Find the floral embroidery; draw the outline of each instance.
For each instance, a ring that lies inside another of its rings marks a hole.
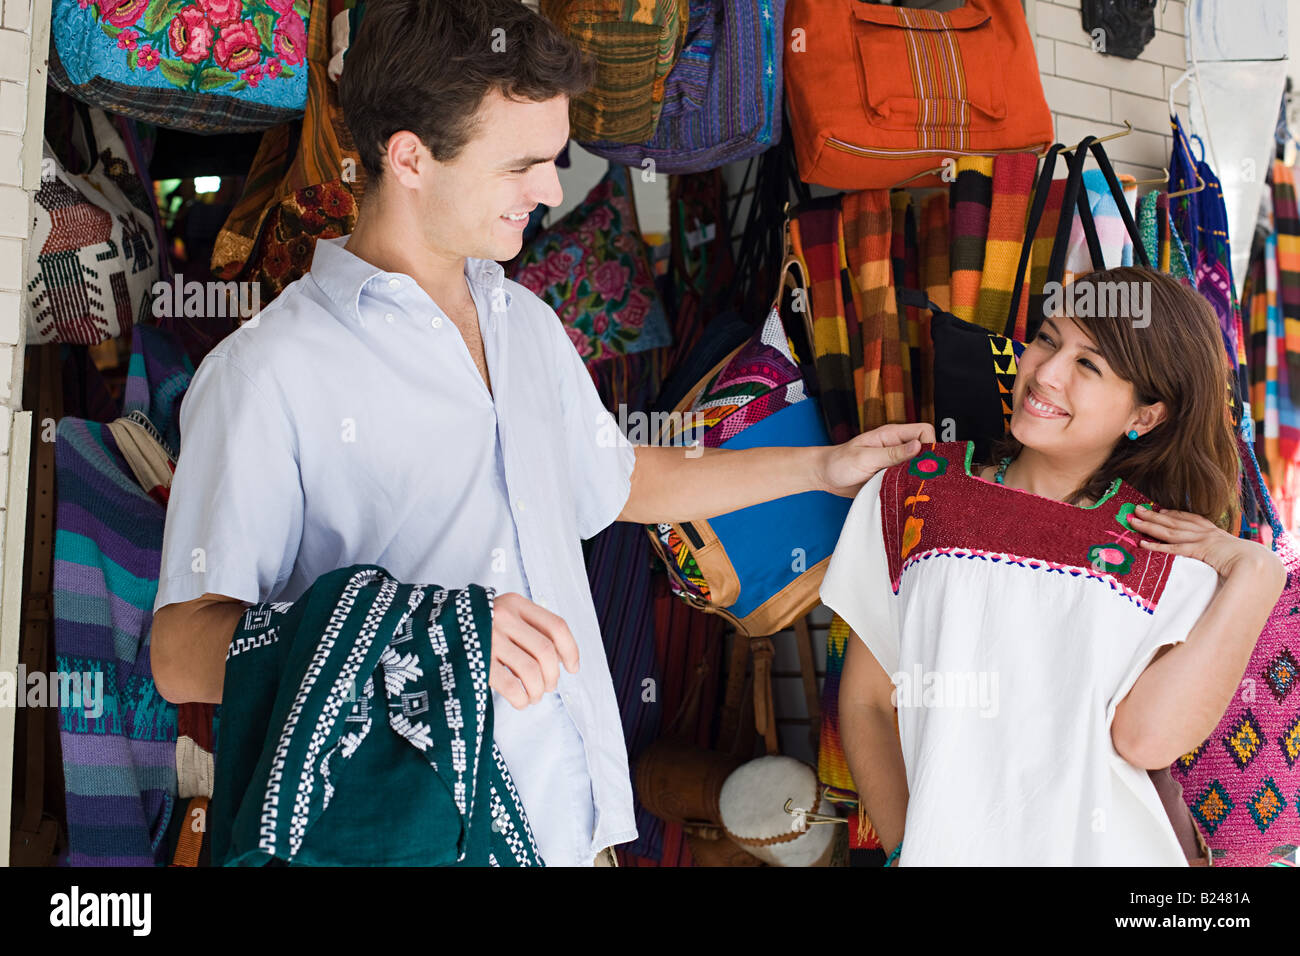
[[[129,70],[158,71],[169,85],[191,91],[235,93],[269,80],[289,80],[296,75],[291,66],[305,62],[306,29],[303,17],[308,14],[310,0],[79,0],[78,7],[88,12],[124,55]]]

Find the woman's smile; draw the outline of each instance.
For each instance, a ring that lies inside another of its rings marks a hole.
[[[1029,414],[1035,417],[1051,419],[1070,417],[1068,413],[1056,406],[1044,401],[1035,394],[1033,390],[1027,387],[1025,396],[1022,402],[1022,408]]]

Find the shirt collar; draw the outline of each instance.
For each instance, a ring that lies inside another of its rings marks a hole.
[[[316,283],[345,316],[360,324],[359,299],[362,289],[375,279],[400,278],[414,282],[410,276],[403,273],[388,273],[345,249],[348,236],[317,239],[309,272]],[[465,274],[470,283],[485,295],[493,311],[504,311],[511,306],[512,293],[504,287],[505,270],[497,261],[466,257]]]

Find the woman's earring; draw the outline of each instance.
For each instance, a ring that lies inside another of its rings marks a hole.
[[[1139,437],[1138,432],[1134,429],[1128,430],[1127,437],[1131,440],[1135,440]]]

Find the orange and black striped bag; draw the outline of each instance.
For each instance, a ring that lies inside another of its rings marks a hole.
[[[850,0],[788,0],[785,24],[788,45],[784,58],[784,75],[790,120],[800,177],[806,182],[847,190],[887,188],[960,156],[1008,152],[1042,151],[1054,141],[1052,119],[1042,90],[1034,48],[1019,0],[969,0],[964,7],[944,13]],[[941,174],[931,174],[912,185],[943,185]]]

